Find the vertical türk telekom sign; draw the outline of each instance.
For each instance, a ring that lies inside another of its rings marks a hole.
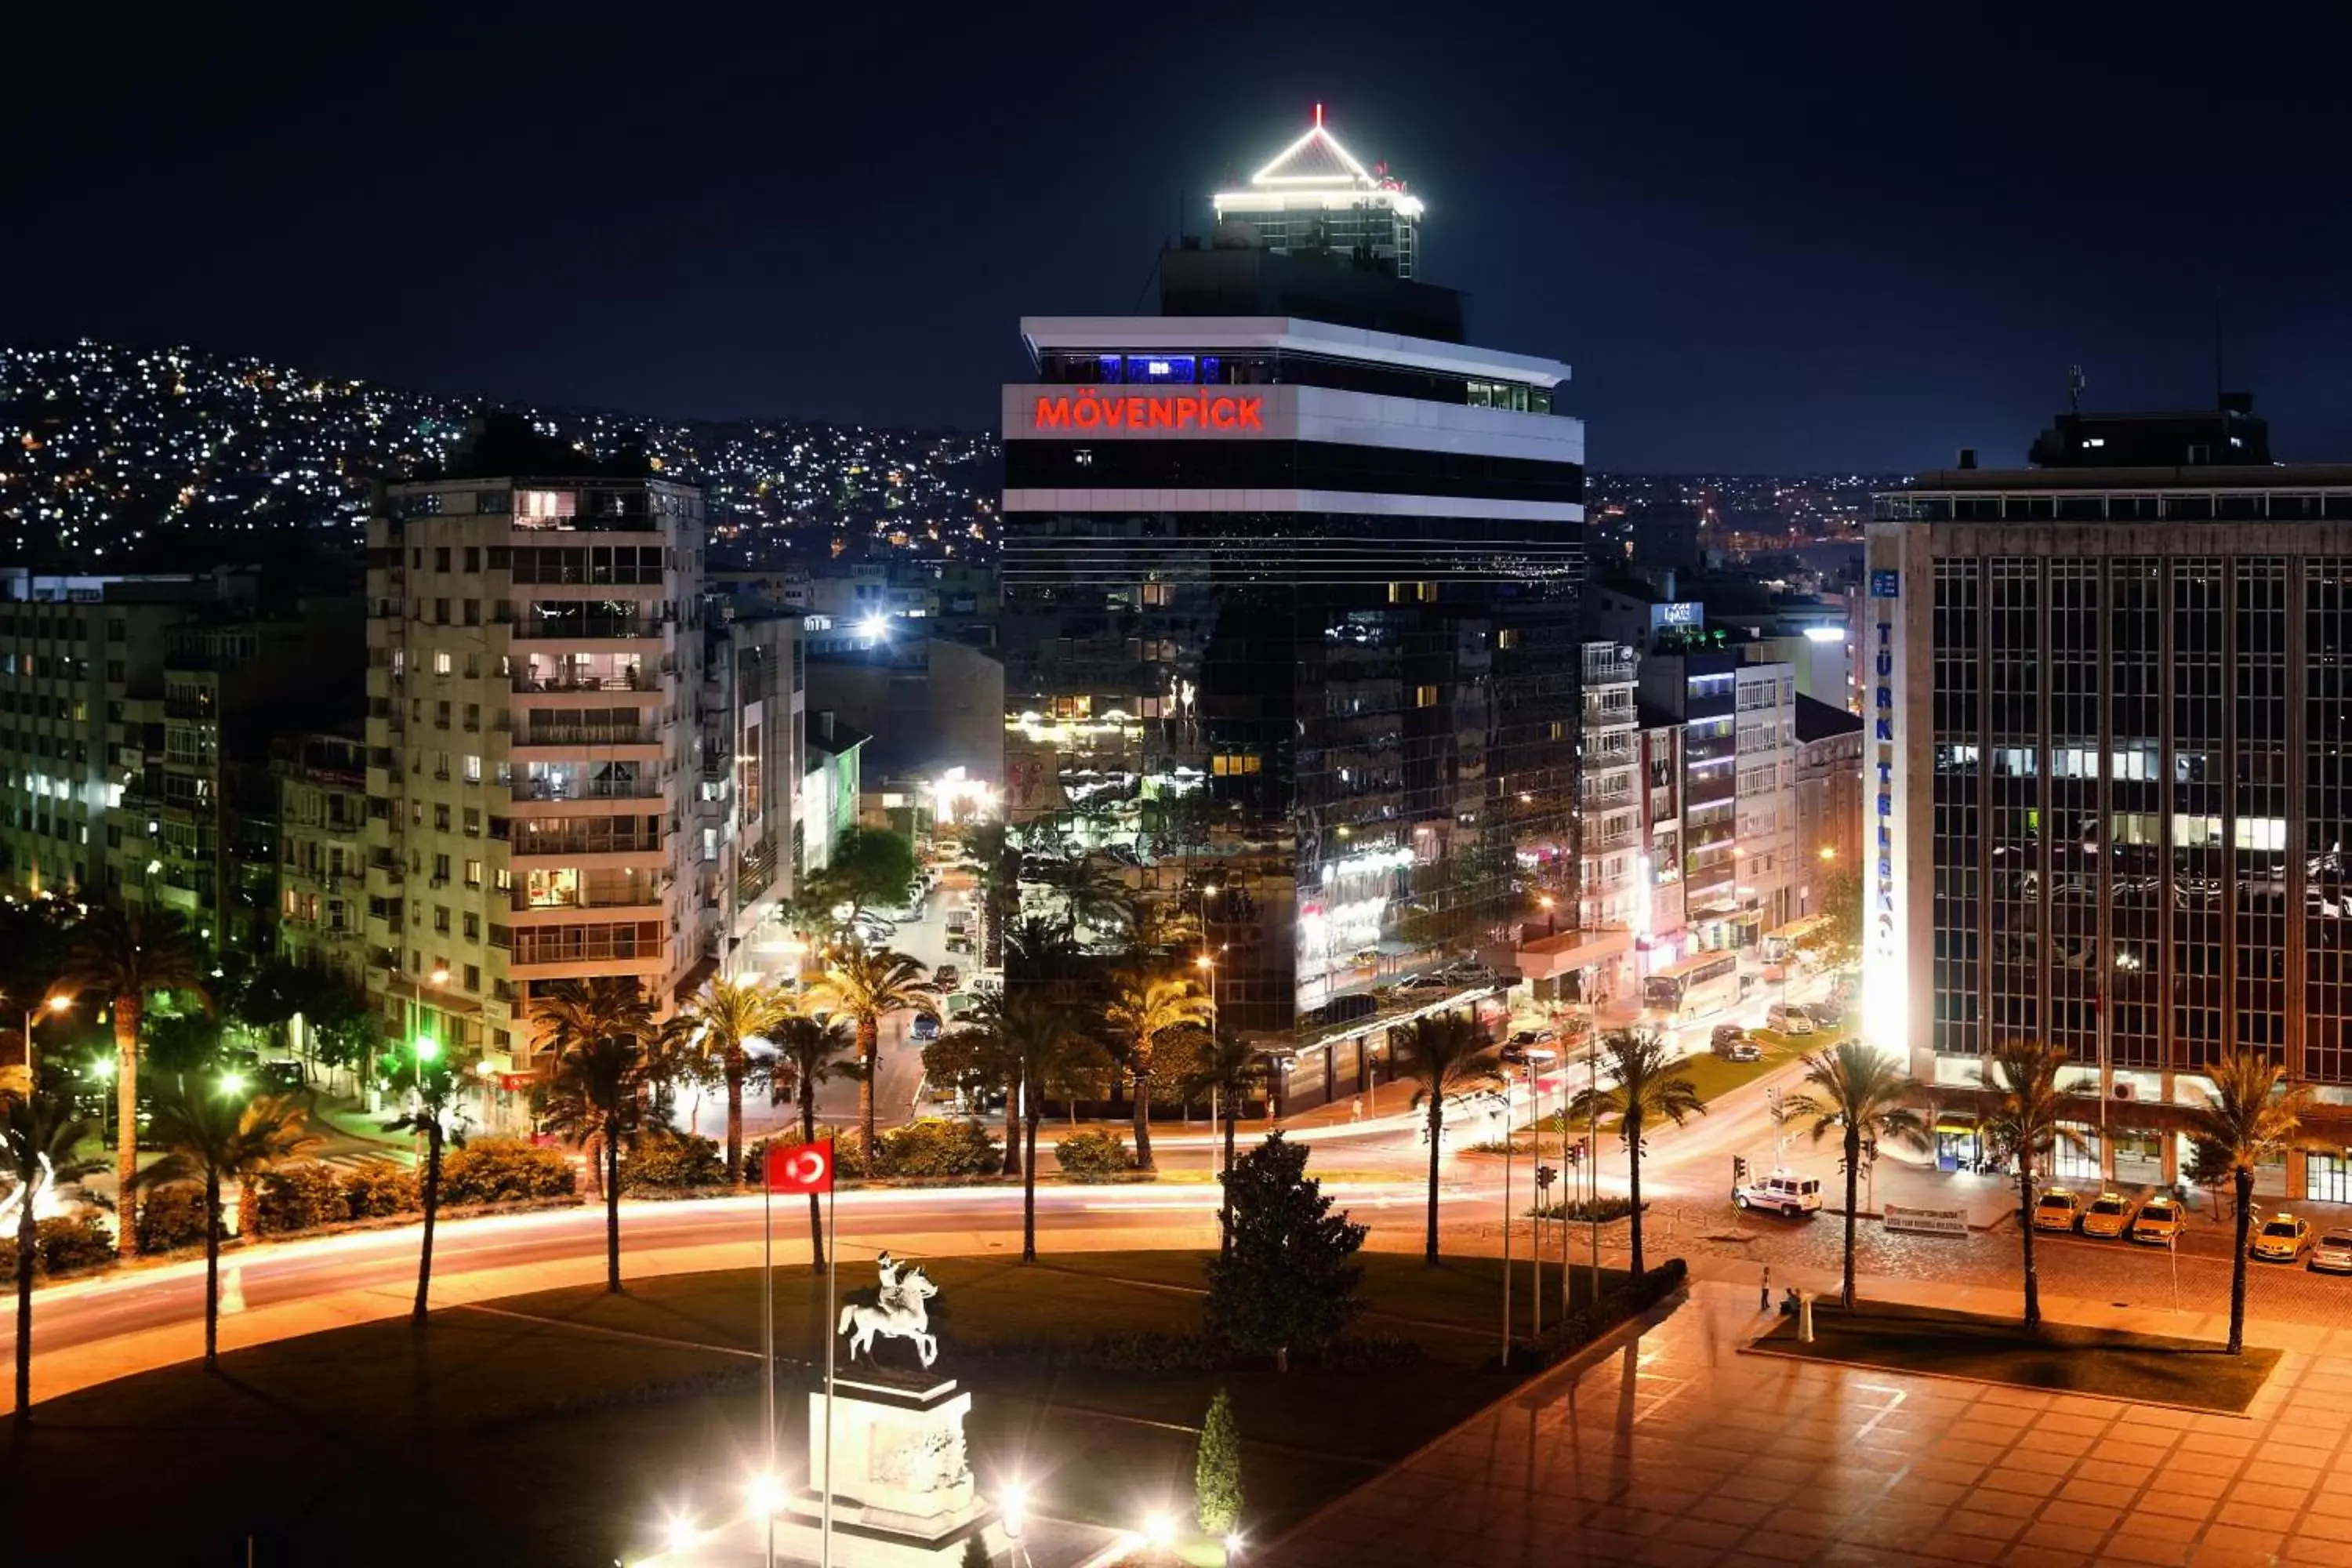
[[[1072,394],[1038,394],[1034,399],[1034,422],[1035,429],[1087,431],[1159,429],[1204,429],[1239,434],[1264,432],[1263,396],[1195,392],[1147,395],[1087,388]]]

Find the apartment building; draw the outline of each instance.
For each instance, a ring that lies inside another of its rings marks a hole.
[[[338,729],[300,731],[278,737],[269,770],[275,781],[278,862],[277,953],[287,962],[331,973],[359,990],[367,984],[366,935],[367,750],[362,724],[356,721]]]
[[[571,450],[508,438],[480,444],[456,476],[387,486],[368,527],[368,981],[392,1027],[473,1045],[505,1094],[521,1089],[535,1062],[531,1006],[555,983],[607,975],[632,975],[667,1008],[707,972],[699,821],[703,762],[702,497],[697,489],[599,466]]]

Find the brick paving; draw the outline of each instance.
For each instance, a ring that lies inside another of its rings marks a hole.
[[[2254,1337],[2287,1347],[2276,1372],[2243,1418],[1742,1354],[1738,1345],[1764,1325],[1752,1288],[1707,1283],[1665,1319],[1587,1366],[1556,1373],[1479,1416],[1270,1547],[1263,1560],[1284,1568],[1360,1568],[1441,1563],[1506,1568],[1603,1563],[1648,1565],[1956,1563],[2042,1568],[2097,1562],[2203,1568],[2244,1564],[2352,1564],[2352,1331],[2304,1329]]]

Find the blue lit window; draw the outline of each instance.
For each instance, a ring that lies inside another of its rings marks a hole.
[[[1126,361],[1126,381],[1131,384],[1191,384],[1194,381],[1195,361],[1191,355],[1129,355]]]
[[[1118,384],[1121,380],[1122,358],[1118,355],[1098,355],[1098,381],[1105,384]]]
[[[1200,356],[1198,363],[1199,367],[1198,379],[1201,384],[1220,384],[1222,380],[1222,356]]]

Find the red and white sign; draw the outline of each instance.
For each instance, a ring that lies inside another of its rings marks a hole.
[[[811,1144],[788,1146],[771,1145],[766,1152],[766,1187],[771,1192],[801,1194],[819,1194],[830,1193],[834,1188],[835,1146],[831,1139]]]
[[[1034,406],[1034,425],[1037,429],[1118,430],[1122,429],[1211,429],[1236,433],[1264,431],[1262,395],[1234,395],[1203,392],[1145,395],[1097,394],[1089,388],[1074,395],[1038,395]]]

